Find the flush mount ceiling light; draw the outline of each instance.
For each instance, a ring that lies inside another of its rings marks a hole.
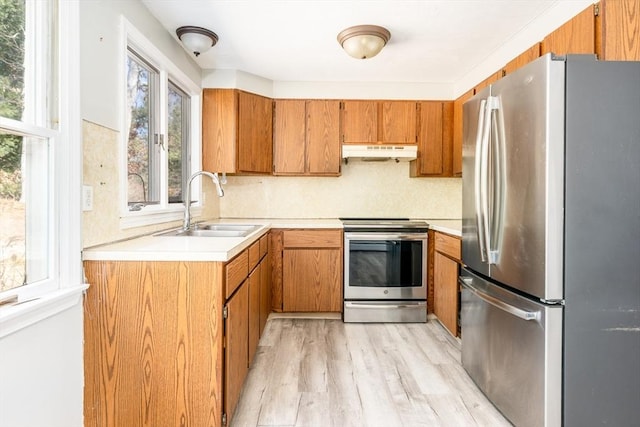
[[[344,50],[351,56],[357,59],[365,59],[373,57],[377,55],[387,43],[391,36],[389,31],[383,27],[372,25],[360,25],[348,28],[342,31],[338,34],[337,39]]]
[[[176,29],[176,34],[181,41],[189,50],[193,52],[196,57],[205,52],[218,42],[218,36],[213,32],[204,28],[193,26],[183,26]]]

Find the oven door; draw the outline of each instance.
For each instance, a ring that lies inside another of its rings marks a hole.
[[[345,232],[344,265],[344,300],[425,300],[427,295],[426,258],[427,250],[427,233],[349,232]]]

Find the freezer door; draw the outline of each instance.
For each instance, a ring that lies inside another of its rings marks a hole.
[[[490,271],[489,275],[492,279],[544,300],[563,300],[562,271],[564,143],[564,61],[551,59],[551,55],[546,55],[492,85],[490,97],[487,104],[490,109],[490,134],[486,158],[488,163],[487,202],[489,213],[487,243]]]
[[[485,239],[483,234],[486,218],[481,211],[480,200],[480,179],[482,175],[481,153],[483,132],[485,128],[484,123],[487,100],[490,94],[490,89],[486,88],[463,105],[463,190],[462,213],[462,259],[464,263],[474,270],[487,275],[489,274],[489,268],[483,246]]]
[[[501,412],[515,425],[520,427],[535,426],[561,426],[562,307],[541,305],[488,282],[462,268],[460,279],[462,287],[461,322],[462,328],[462,364],[476,384]]]

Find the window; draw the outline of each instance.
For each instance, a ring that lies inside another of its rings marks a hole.
[[[191,153],[199,153],[199,122],[192,112],[199,109],[200,88],[183,75],[169,60],[126,22],[127,39],[124,82],[126,105],[124,118],[126,165],[126,183],[124,187],[126,195],[126,203],[123,207],[123,228],[177,219],[182,215],[185,186],[191,171],[198,168],[200,157],[192,158]]]
[[[55,294],[61,295],[81,288],[81,243],[79,190],[81,170],[81,147],[78,80],[79,75],[78,46],[78,7],[73,2],[18,0],[0,0],[0,220],[0,300],[18,296],[18,300],[37,299]],[[15,319],[15,310],[5,318],[7,311],[0,305],[0,336],[8,331],[3,322],[8,318]]]

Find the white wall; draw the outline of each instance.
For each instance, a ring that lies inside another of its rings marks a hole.
[[[81,367],[83,362],[83,353],[82,304],[80,303],[71,308],[47,319],[13,333],[0,339],[0,410],[0,427],[79,427],[83,425],[83,371]]]

